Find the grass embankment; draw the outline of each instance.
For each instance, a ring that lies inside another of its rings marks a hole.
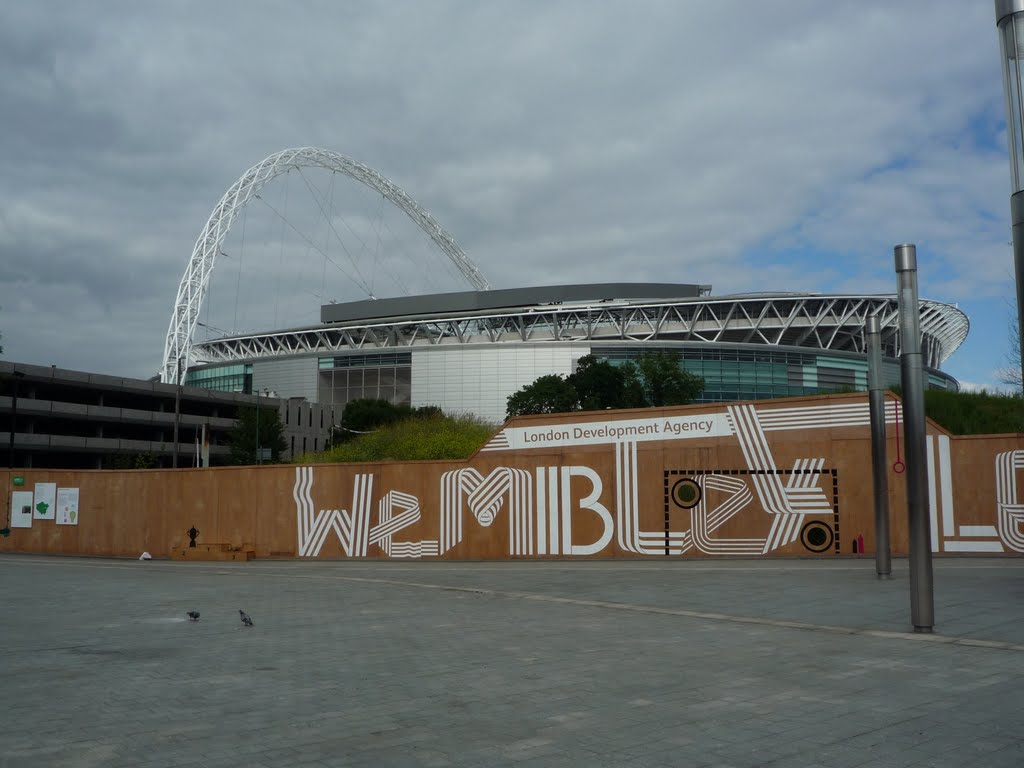
[[[951,392],[939,390],[926,390],[925,395],[926,415],[952,433],[958,435],[1020,433],[1024,432],[1024,398],[983,392]]]
[[[468,458],[493,435],[498,427],[471,416],[436,415],[427,418],[419,417],[406,419],[386,425],[340,444],[325,452],[304,455],[298,459],[298,463],[316,463],[430,460],[456,460]]]
[[[499,427],[471,416],[434,415],[408,418],[385,425],[340,444],[325,452],[305,454],[297,459],[297,463],[330,463],[423,460],[459,460],[468,458],[485,444]],[[1024,433],[1024,398],[981,392],[950,392],[929,389],[925,394],[927,415],[952,433],[960,435],[981,434]]]

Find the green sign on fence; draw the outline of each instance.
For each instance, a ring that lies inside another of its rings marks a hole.
[[[23,486],[25,482],[24,477],[19,475],[14,476],[12,481],[14,486]]]

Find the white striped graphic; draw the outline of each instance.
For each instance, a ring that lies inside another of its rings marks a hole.
[[[333,530],[337,536],[346,555],[350,557],[366,557],[370,523],[370,515],[373,475],[358,473],[354,478],[351,512],[347,510],[321,510],[314,516],[311,494],[313,467],[297,467],[293,495],[297,512],[297,542],[299,557],[318,557],[329,533]]]
[[[940,552],[939,545],[940,536],[938,518],[937,497],[937,478],[935,466],[934,436],[926,436],[926,458],[927,480],[929,496],[930,539],[932,552]]]
[[[621,442],[616,447],[616,527],[619,545],[624,551],[648,555],[666,555],[666,535],[664,531],[641,531],[639,523],[637,475],[636,471],[637,445],[635,441]],[[694,546],[691,531],[680,532],[670,531],[668,535],[668,543],[667,554],[672,555],[682,555]]]
[[[475,468],[466,468],[447,472],[442,475],[440,551],[442,555],[463,540],[463,498],[479,524],[484,527],[490,527],[508,497],[509,519],[510,553],[514,555],[536,555],[533,524],[532,477],[526,470],[497,467],[486,478]]]
[[[702,493],[697,505],[690,509],[691,530],[696,548],[707,554],[729,554],[733,555],[760,554],[765,543],[764,539],[712,539],[710,534],[749,504],[753,497],[749,488],[743,480],[732,476],[711,474],[699,476],[695,479],[702,487]],[[706,492],[711,490],[727,494],[727,498],[718,506],[709,512],[706,506],[707,497]]]
[[[418,499],[413,495],[392,490],[381,499],[378,504],[378,525],[371,529],[369,536],[369,544],[378,544],[386,555],[392,556],[392,538],[395,533],[418,522],[421,518],[421,512]],[[413,542],[403,542],[408,545]]]
[[[946,552],[969,553],[1000,553],[1005,552],[1001,542],[994,540],[988,541],[946,541],[945,548]]]
[[[1000,540],[1011,550],[1020,553],[1024,553],[1024,507],[1018,494],[1018,472],[1024,468],[1024,449],[998,454],[996,458],[997,525]]]
[[[313,512],[313,504],[310,493],[312,482],[312,467],[304,467],[298,466],[296,470],[296,477],[293,489],[293,498],[296,504],[297,516],[297,549],[300,557],[307,556],[307,546],[314,523]]]
[[[752,472],[751,477],[761,505],[768,514],[773,515],[772,524],[761,553],[766,554],[789,544],[796,540],[806,515],[822,515],[834,513],[825,491],[818,485],[825,458],[801,459],[796,461],[788,483],[784,486],[761,423],[761,414],[751,405],[729,406],[728,412],[748,467]],[[813,410],[834,409],[838,406],[823,406]],[[784,409],[790,411],[811,409]]]
[[[950,451],[950,438],[945,435],[937,435],[939,496],[941,504],[942,521],[945,536],[953,536],[955,530],[952,482],[952,473]]]
[[[1004,548],[995,526],[957,526],[953,499],[951,455],[951,441],[947,435],[928,435],[926,442],[927,450],[926,455],[930,509],[929,516],[931,527],[931,545],[934,552],[941,551],[963,553],[979,553],[1002,552]]]
[[[398,558],[410,558],[435,557],[439,556],[438,542],[433,540],[426,540],[417,542],[395,542],[391,544],[391,557]]]
[[[757,416],[764,431],[800,430],[833,427],[870,426],[870,404],[863,403],[834,404],[787,408],[757,408]],[[896,424],[898,415],[899,422],[903,423],[902,404],[898,401],[886,402],[885,413],[885,424]]]
[[[481,452],[508,450],[510,446],[508,435],[503,429],[496,434],[481,448]]]

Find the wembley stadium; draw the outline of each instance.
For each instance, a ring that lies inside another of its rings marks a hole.
[[[282,398],[303,398],[342,411],[345,403],[358,398],[379,398],[411,406],[436,405],[448,412],[472,413],[496,423],[504,419],[507,397],[544,374],[571,374],[578,359],[589,354],[616,363],[659,349],[678,352],[682,366],[706,380],[699,402],[771,398],[867,388],[866,319],[874,314],[880,319],[885,381],[899,383],[898,309],[895,295],[822,294],[781,292],[714,296],[709,285],[669,283],[599,283],[493,289],[448,233],[413,200],[377,172],[336,153],[310,147],[276,153],[247,171],[223,196],[199,238],[180,285],[167,335],[161,379],[220,391],[271,392]],[[458,269],[472,290],[321,304],[319,323],[279,330],[226,334],[204,340],[193,338],[210,275],[233,219],[269,180],[295,166],[329,168],[376,190],[416,223]],[[965,340],[969,329],[968,317],[954,305],[920,299],[923,362],[929,388],[958,389],[958,383],[940,368]]]

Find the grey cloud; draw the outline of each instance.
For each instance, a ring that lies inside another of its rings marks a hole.
[[[161,350],[171,303],[193,243],[218,197],[249,165],[286,146],[320,145],[354,157],[392,178],[448,228],[497,286],[599,279],[674,279],[714,283],[721,291],[799,285],[824,290],[860,277],[867,285],[885,281],[887,267],[873,267],[870,257],[903,222],[927,231],[945,266],[941,287],[960,281],[993,293],[1005,186],[998,178],[999,158],[976,146],[950,146],[981,117],[1001,108],[991,8],[948,2],[754,5],[736,11],[716,3],[462,2],[112,4],[93,6],[23,4],[0,11],[0,65],[15,75],[0,85],[6,115],[1,127],[0,221],[20,234],[0,254],[0,321],[9,355],[31,351],[49,319],[26,305],[9,314],[10,293],[26,291],[27,259],[52,273],[55,291],[82,286],[64,313],[67,355],[89,346],[95,368],[131,373],[152,370]],[[275,276],[274,248],[247,248],[248,296],[263,309],[275,302],[314,320],[323,267],[319,256],[297,248],[287,281]],[[230,258],[218,264],[211,315],[234,316]],[[835,253],[832,263],[790,264],[776,252],[786,245]],[[890,204],[901,185],[918,190],[923,202],[911,209]],[[966,249],[983,255],[986,271],[963,266],[953,257]],[[103,331],[117,333],[118,343],[90,346]],[[412,284],[428,283],[404,264]]]

